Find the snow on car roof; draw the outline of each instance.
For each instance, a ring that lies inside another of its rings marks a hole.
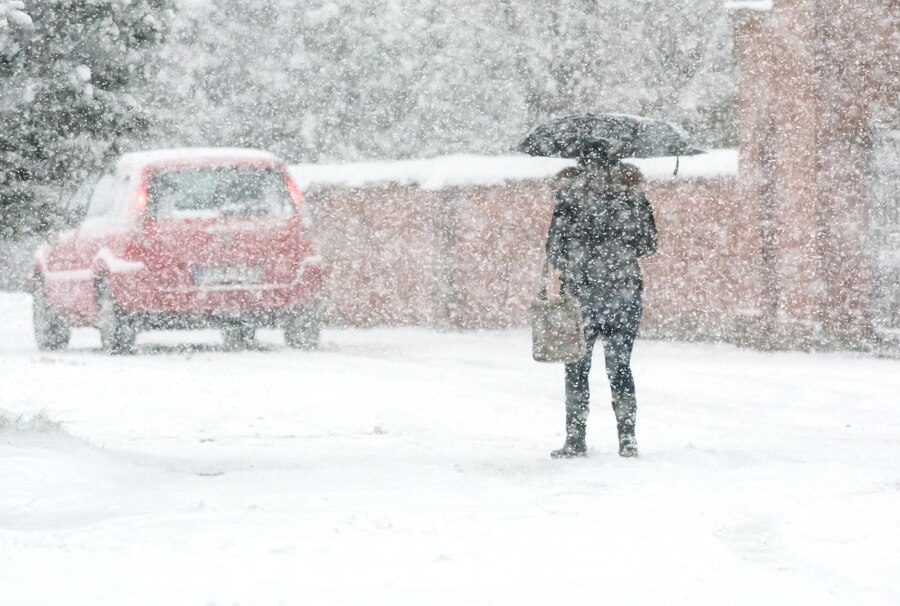
[[[500,185],[518,181],[548,179],[565,167],[575,165],[573,160],[554,158],[531,157],[522,155],[509,156],[453,155],[428,159],[334,164],[298,164],[290,166],[291,174],[302,189],[307,190],[318,187],[338,186],[353,187],[392,183],[403,185],[416,185],[428,191],[451,187]],[[681,157],[678,175],[673,175],[676,164],[676,158],[630,159],[626,161],[639,167],[646,179],[658,181],[674,179],[688,179],[730,177],[737,176],[738,154],[737,149],[718,149],[701,155]]]
[[[217,160],[264,160],[277,162],[281,161],[278,157],[268,151],[246,148],[174,148],[125,153],[118,162],[121,167],[133,167],[166,162]]]

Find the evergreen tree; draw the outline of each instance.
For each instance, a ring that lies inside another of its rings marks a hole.
[[[8,29],[11,26],[15,28],[30,28],[33,24],[30,17],[25,11],[25,4],[20,0],[0,0],[0,31]],[[3,39],[3,44],[7,41]]]
[[[0,238],[11,238],[46,229],[53,220],[58,192],[76,183],[87,171],[94,170],[118,152],[126,142],[143,136],[152,121],[136,94],[146,83],[156,65],[149,51],[161,42],[171,13],[166,0],[43,0],[28,7],[33,28],[0,47],[0,85],[3,91],[0,101]]]

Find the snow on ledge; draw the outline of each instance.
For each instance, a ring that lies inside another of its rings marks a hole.
[[[677,175],[673,174],[676,166],[676,157],[667,157],[643,159],[630,159],[626,161],[639,167],[646,180],[657,181],[699,179],[710,179],[732,177],[738,176],[738,149],[711,149],[707,153],[693,156],[684,156],[677,159],[678,169]]]
[[[499,156],[451,155],[427,159],[349,163],[344,164],[298,165],[289,168],[302,189],[319,186],[334,186],[359,187],[381,183],[393,183],[401,185],[416,185],[427,190],[437,190],[451,187],[485,185],[501,185],[508,182],[549,178],[565,167],[573,165],[573,160],[524,156]]]
[[[725,3],[724,8],[727,10],[742,10],[765,11],[771,11],[773,8],[773,0],[731,0],[726,2]]]
[[[319,187],[338,186],[356,188],[380,184],[416,185],[425,190],[437,190],[454,187],[503,185],[520,181],[548,179],[564,168],[574,165],[574,160],[533,157],[521,155],[506,156],[452,155],[427,159],[330,164],[299,164],[290,166],[290,171],[300,187],[305,191]],[[737,176],[738,154],[737,149],[719,149],[701,155],[681,157],[678,175],[673,175],[676,164],[676,158],[629,159],[628,162],[638,166],[647,180],[658,181],[677,179],[707,179]]]

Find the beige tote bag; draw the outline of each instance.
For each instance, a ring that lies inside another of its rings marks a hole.
[[[561,286],[559,297],[547,298],[547,277],[550,263],[545,263],[542,273],[540,295],[531,303],[531,320],[533,343],[533,359],[539,362],[562,363],[572,363],[581,360],[586,354],[586,343],[579,300]]]

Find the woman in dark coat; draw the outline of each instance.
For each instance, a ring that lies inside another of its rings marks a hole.
[[[641,188],[642,177],[638,169],[610,157],[602,149],[579,160],[579,171],[557,190],[555,208],[545,250],[551,265],[561,272],[563,286],[580,301],[588,352],[580,361],[565,365],[566,415],[566,440],[563,447],[550,453],[555,458],[586,456],[585,432],[589,406],[589,377],[594,343],[602,337],[606,366],[617,423],[620,456],[632,457],[638,454],[635,436],[636,399],[630,360],[642,313],[642,281],[638,258],[652,254],[657,248],[658,236],[651,207]]]

